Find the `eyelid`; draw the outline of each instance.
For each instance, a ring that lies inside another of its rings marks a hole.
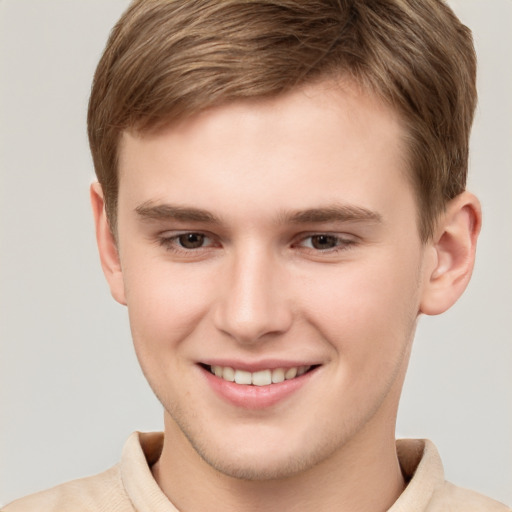
[[[205,231],[188,229],[189,230],[171,230],[160,232],[156,238],[157,243],[170,251],[178,253],[189,253],[198,252],[202,250],[207,250],[220,245],[215,241],[215,237],[211,234]],[[177,242],[180,237],[188,234],[194,234],[203,236],[205,240],[210,242],[206,244],[194,249],[180,246]]]
[[[325,231],[304,233],[299,236],[293,244],[294,246],[298,246],[308,250],[314,251],[316,253],[322,253],[337,252],[345,250],[355,245],[359,240],[357,236],[346,233],[341,233]],[[323,249],[318,249],[304,245],[304,241],[311,239],[316,236],[323,236],[335,238],[338,244],[331,248]]]
[[[199,253],[204,253],[222,246],[216,235],[204,230],[185,229],[183,230],[166,230],[158,233],[155,238],[155,242],[166,250],[173,253],[191,256],[199,256]],[[323,255],[333,254],[348,250],[356,245],[359,241],[359,237],[354,234],[325,231],[314,231],[312,232],[304,232],[295,236],[291,244],[292,248],[300,249],[306,252]],[[189,234],[196,234],[204,237],[206,244],[195,248],[187,248],[180,245],[178,241],[179,237]],[[336,245],[325,249],[312,247],[305,242],[316,236],[324,236],[336,239]]]

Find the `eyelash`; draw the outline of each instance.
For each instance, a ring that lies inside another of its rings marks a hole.
[[[209,248],[215,244],[211,243],[206,246],[202,245],[196,248],[186,248],[179,245],[179,238],[186,236],[194,235],[202,237],[207,240],[212,240],[212,238],[206,234],[201,232],[189,231],[191,232],[184,232],[176,234],[172,236],[161,236],[158,240],[160,245],[164,247],[166,250],[177,253],[183,253],[185,254],[197,251],[200,249],[205,249]]]
[[[317,232],[300,236],[297,241],[292,244],[292,247],[300,247],[315,254],[334,254],[348,250],[357,245],[357,239],[326,232]],[[179,233],[172,236],[162,236],[158,238],[159,245],[163,246],[168,251],[179,254],[190,255],[195,252],[201,250],[209,250],[220,246],[220,244],[216,244],[211,236],[202,232],[189,231]],[[181,237],[192,235],[197,236],[209,241],[208,245],[203,245],[193,248],[188,248],[181,246],[179,241]],[[302,245],[307,241],[315,237],[325,237],[333,240],[337,244],[332,247],[321,249],[316,248],[313,246],[309,246]]]
[[[342,252],[340,251],[345,251],[351,248],[356,244],[356,240],[348,237],[330,233],[313,233],[301,238],[299,242],[303,243],[307,240],[311,240],[317,237],[324,237],[329,239],[333,239],[336,243],[336,245],[332,247],[324,249],[320,249],[313,247],[305,247],[316,253],[324,253],[328,254]]]

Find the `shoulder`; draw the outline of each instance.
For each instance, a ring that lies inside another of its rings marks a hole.
[[[403,493],[389,512],[408,512],[412,511],[433,512],[512,512],[510,508],[492,499],[473,491],[458,487],[446,481],[440,456],[434,444],[428,440],[418,440],[408,439],[397,441],[397,453],[403,474],[408,483]]]
[[[512,512],[512,509],[501,503],[474,491],[458,487],[446,481],[443,486],[434,493],[429,504],[428,510],[436,511],[463,512]]]
[[[17,500],[3,508],[1,512],[62,512],[66,511],[81,512],[133,512],[134,510],[122,484],[119,464],[98,475],[71,481],[47,490]]]
[[[157,505],[161,503],[168,503],[167,499],[160,490],[151,473],[150,466],[157,460],[160,455],[163,443],[163,433],[146,433],[134,432],[128,439],[124,446],[120,463],[108,470],[97,475],[68,482],[50,489],[19,499],[2,508],[1,512],[135,512],[134,502],[139,509],[146,505],[147,510],[155,510]]]

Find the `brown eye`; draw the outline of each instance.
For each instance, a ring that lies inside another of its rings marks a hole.
[[[311,236],[311,245],[314,249],[321,250],[325,250],[333,248],[337,246],[339,241],[337,237],[330,235],[322,234],[318,234],[320,235],[315,235]]]
[[[178,236],[177,238],[180,246],[186,249],[195,249],[199,248],[203,246],[205,241],[205,235],[198,233],[186,233]]]

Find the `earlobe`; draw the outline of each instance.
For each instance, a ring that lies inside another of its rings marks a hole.
[[[104,200],[101,185],[95,181],[90,188],[90,192],[91,204],[95,223],[96,237],[102,268],[110,288],[111,293],[115,300],[121,304],[126,305],[123,276],[122,271],[117,244],[110,227],[105,210]]]
[[[481,225],[481,208],[478,199],[472,194],[468,192],[463,192],[449,203],[445,213],[441,217],[434,238],[429,244],[433,252],[432,264],[426,271],[420,307],[420,312],[429,315],[436,315],[442,313],[451,307],[463,293],[469,282],[474,265],[476,244]]]

